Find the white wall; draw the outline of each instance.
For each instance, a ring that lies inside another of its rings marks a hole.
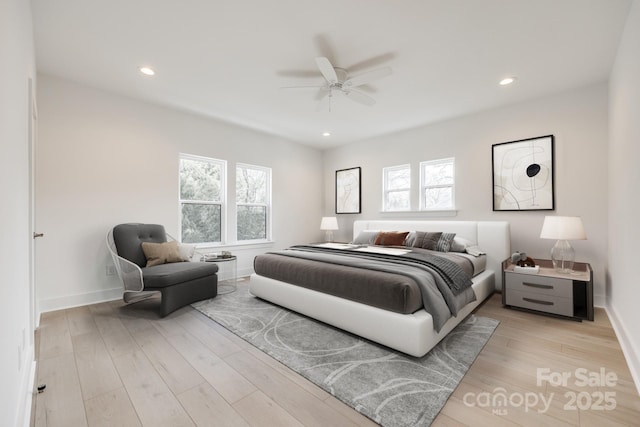
[[[33,332],[29,317],[29,254],[30,250],[29,189],[30,162],[29,157],[29,78],[35,79],[35,67],[30,2],[21,0],[0,1],[0,220],[0,262],[2,273],[0,289],[0,376],[2,383],[0,390],[0,426],[22,425],[28,415],[31,389],[30,377],[34,352],[32,336]]]
[[[456,177],[456,207],[459,213],[451,220],[505,220],[511,223],[512,249],[523,251],[534,257],[549,258],[549,251],[555,242],[538,238],[545,215],[582,216],[589,240],[572,242],[577,254],[576,260],[590,262],[595,273],[595,293],[600,304],[605,293],[604,280],[607,251],[607,95],[607,87],[605,83],[529,102],[492,110],[404,132],[362,141],[325,151],[325,215],[334,210],[334,188],[335,170],[358,166],[362,167],[363,206],[362,215],[339,215],[340,229],[336,239],[348,239],[352,236],[350,224],[354,219],[399,218],[429,218],[422,214],[381,214],[382,182],[382,167],[411,162],[412,174],[417,175],[420,161],[450,157],[455,157]],[[555,134],[555,187],[556,211],[522,212],[492,212],[491,144],[539,136]]]
[[[251,273],[253,257],[258,252],[322,238],[319,228],[322,199],[322,158],[319,151],[305,146],[210,119],[133,100],[42,74],[39,78],[38,98],[40,115],[39,126],[36,226],[46,235],[39,243],[37,258],[38,300],[41,311],[121,297],[121,288],[115,277],[106,275],[106,266],[111,264],[105,244],[106,233],[114,225],[125,222],[163,223],[171,235],[178,237],[178,156],[181,152],[228,160],[229,182],[235,182],[235,162],[243,162],[272,168],[274,246],[231,248],[239,257],[239,273]]]
[[[610,140],[609,163],[609,244],[607,286],[608,302],[621,343],[624,348],[638,388],[640,392],[640,311],[637,306],[640,299],[637,256],[640,239],[640,222],[638,216],[640,209],[640,170],[638,164],[640,154],[640,2],[636,0],[631,9],[617,55],[610,81]]]

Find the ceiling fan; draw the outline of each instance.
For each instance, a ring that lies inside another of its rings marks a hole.
[[[332,65],[328,58],[324,57],[316,57],[315,60],[317,66],[325,81],[324,85],[308,86],[301,86],[283,87],[283,89],[305,89],[314,88],[318,89],[317,99],[321,101],[319,109],[327,102],[329,103],[329,111],[331,111],[331,100],[336,95],[343,96],[351,100],[364,105],[371,106],[376,103],[375,99],[357,88],[373,81],[387,76],[392,73],[391,67],[384,67],[358,74],[354,76],[350,76],[347,70]]]

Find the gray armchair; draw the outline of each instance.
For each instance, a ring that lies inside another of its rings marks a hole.
[[[163,317],[179,308],[194,302],[215,297],[217,293],[217,276],[218,266],[212,263],[198,262],[177,262],[146,267],[147,261],[142,248],[142,242],[163,243],[173,239],[166,233],[163,225],[134,223],[117,225],[107,234],[107,245],[116,267],[117,273],[124,287],[123,300],[129,304],[161,293],[160,314]]]

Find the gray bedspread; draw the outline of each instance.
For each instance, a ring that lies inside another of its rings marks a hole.
[[[288,249],[271,252],[267,255],[283,256],[342,266],[346,266],[369,271],[379,271],[408,277],[418,285],[425,310],[432,315],[435,329],[439,331],[447,320],[452,316],[456,316],[463,307],[476,299],[475,294],[471,288],[471,276],[474,272],[464,265],[457,264],[450,259],[435,254],[430,251],[411,247],[406,254],[394,255],[312,246],[295,246]],[[255,262],[256,272],[261,275],[264,271],[268,277],[268,268],[257,257]]]

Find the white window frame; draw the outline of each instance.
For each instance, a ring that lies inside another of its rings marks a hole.
[[[272,216],[271,212],[272,208],[271,198],[272,190],[272,168],[261,166],[244,163],[236,163],[236,176],[239,168],[244,168],[258,170],[266,172],[267,176],[266,189],[266,203],[237,203],[237,182],[236,185],[236,241],[244,243],[258,242],[271,241],[271,236]],[[237,218],[238,206],[251,206],[264,207],[266,214],[266,235],[264,239],[239,240],[237,232],[238,228]]]
[[[227,206],[226,196],[227,194],[226,186],[227,182],[227,162],[223,160],[188,154],[180,153],[178,165],[178,201],[179,219],[178,223],[179,233],[179,240],[182,241],[182,204],[191,204],[220,205],[220,232],[221,242],[201,242],[195,243],[196,247],[202,247],[221,246],[226,244],[227,240],[226,226]],[[180,192],[180,160],[187,160],[211,163],[221,167],[220,200],[216,201],[182,200]]]
[[[451,157],[452,158],[446,158],[420,162],[420,211],[440,211],[455,210],[455,158]],[[437,165],[440,164],[451,164],[452,168],[453,182],[450,184],[428,185],[426,183],[425,174],[426,166]],[[435,188],[451,188],[452,195],[451,200],[451,206],[445,207],[439,207],[435,208],[426,206],[426,202],[425,193],[427,189],[432,189]]]
[[[411,164],[402,164],[404,165],[399,165],[387,167],[383,168],[383,201],[382,212],[402,212],[411,210]],[[389,182],[388,177],[390,172],[392,172],[407,169],[409,170],[409,183],[408,187],[399,189],[389,189]],[[390,209],[389,204],[389,197],[390,193],[395,193],[397,192],[407,192],[409,197],[409,206],[405,209]]]

